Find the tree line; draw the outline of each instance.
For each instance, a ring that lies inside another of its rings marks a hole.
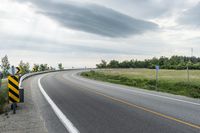
[[[127,60],[120,62],[116,60],[112,60],[109,62],[104,61],[106,60],[102,60],[101,63],[97,64],[96,65],[97,68],[145,68],[154,69],[156,65],[159,65],[161,69],[176,69],[180,70],[185,69],[188,67],[190,69],[200,69],[200,59],[199,57],[191,56],[193,57],[181,56],[171,56],[170,58],[162,56],[159,58],[157,58],[155,57],[151,59],[145,59],[144,61],[138,60],[133,60],[135,59],[129,60]]]
[[[27,73],[34,72],[39,72],[51,70],[55,70],[57,69],[53,67],[48,65],[49,64],[34,64],[32,68],[30,68],[30,64],[27,62],[23,62],[25,61],[21,60],[18,65],[18,67],[20,67],[22,71],[22,75],[23,75]],[[5,55],[2,59],[1,57],[1,61],[0,66],[2,70],[3,77],[7,77],[9,75],[8,71],[11,67],[11,64],[10,63],[7,55]],[[63,63],[59,63],[58,65],[58,69],[61,70],[65,69],[64,68],[62,64]]]

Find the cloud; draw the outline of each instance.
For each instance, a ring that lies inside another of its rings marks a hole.
[[[200,1],[198,4],[191,8],[183,12],[181,16],[178,18],[178,22],[181,24],[187,25],[191,26],[200,27]]]
[[[183,55],[190,55],[190,51],[191,47],[194,48],[194,55],[200,55],[197,51],[200,51],[199,44],[199,38],[193,38],[195,37],[199,37],[200,31],[193,28],[186,28],[176,22],[177,17],[179,16],[181,11],[188,9],[183,15],[192,7],[198,3],[196,2],[189,3],[182,0],[171,1],[161,0],[75,0],[71,1],[67,0],[3,0],[0,5],[0,43],[1,47],[0,52],[0,58],[6,54],[8,54],[11,64],[18,64],[20,60],[27,61],[31,63],[43,63],[45,62],[52,65],[56,65],[55,62],[63,62],[64,65],[69,66],[94,66],[102,59],[109,60],[114,59],[118,60],[143,59],[162,56],[162,55],[169,56],[176,54]],[[160,29],[156,30],[158,27],[155,23],[159,24]],[[185,0],[189,2],[194,0]],[[147,32],[154,30],[156,32]],[[148,22],[149,18],[152,22]],[[191,40],[186,39],[191,38]]]
[[[179,10],[183,8],[188,7],[190,4],[191,3],[187,0],[79,0],[77,1],[86,2],[90,2],[105,6],[121,12],[135,18],[144,19],[152,19],[170,16],[173,15],[173,14],[175,10]]]
[[[116,54],[133,55],[131,54],[139,55],[143,54],[143,52],[134,50],[134,52],[125,50],[114,49],[95,46],[91,46],[87,44],[81,44],[83,45],[71,43],[69,44],[57,41],[54,41],[50,39],[46,39],[38,37],[18,36],[13,36],[11,35],[9,36],[4,35],[0,37],[0,41],[2,44],[6,44],[8,45],[3,45],[1,46],[1,50],[8,50],[6,49],[13,50],[20,50],[22,49],[27,51],[31,51],[48,53],[57,54],[57,53],[62,54],[68,53],[70,54],[75,53],[82,54],[86,53],[86,54],[90,53],[91,54]],[[151,53],[149,53],[144,54],[147,55]]]
[[[89,46],[85,46],[73,44],[68,44],[57,41],[54,41],[50,39],[46,39],[32,36],[14,36],[10,35],[10,36],[5,35],[1,37],[0,38],[0,42],[3,44],[8,44],[6,45],[2,45],[1,48],[2,50],[6,49],[5,50],[9,49],[10,50],[20,50],[22,49],[27,51],[31,51],[49,53],[61,53],[63,54],[67,52],[70,53],[74,51],[76,52],[83,53],[87,51],[88,52],[97,53],[95,52],[100,52],[104,53],[113,52],[115,53],[117,51],[112,50],[102,49],[101,48],[96,50],[96,49]]]
[[[127,37],[132,35],[144,33],[144,32],[154,30],[158,28],[157,24],[150,22],[142,20],[136,19],[127,15],[121,13],[112,9],[102,6],[94,4],[87,4],[70,2],[70,4],[68,3],[59,3],[54,1],[48,0],[30,0],[28,1],[35,5],[35,6],[40,9],[36,12],[46,15],[63,26],[69,28],[76,30],[99,35],[104,36],[116,38],[114,37]]]

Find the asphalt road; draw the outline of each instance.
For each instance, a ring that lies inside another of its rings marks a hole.
[[[33,94],[35,99],[37,99],[38,105],[41,109],[42,116],[45,121],[49,132],[68,132],[75,133],[76,131],[71,130],[70,127],[74,128],[81,133],[200,133],[200,100],[156,92],[149,91],[130,87],[86,79],[79,76],[78,73],[81,71],[73,70],[75,71],[56,72],[32,77],[24,81],[25,87],[34,87],[34,91]],[[55,107],[53,112],[52,106],[56,106],[60,112],[54,113]],[[62,119],[64,116],[68,121]],[[48,97],[51,101],[49,105]],[[61,114],[62,118],[57,117]],[[41,86],[43,89],[43,93],[41,91]],[[46,97],[43,95],[46,93]]]

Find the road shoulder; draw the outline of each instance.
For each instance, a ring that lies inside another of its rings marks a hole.
[[[44,120],[43,120],[39,111],[39,109],[33,100],[32,93],[32,89],[27,87],[25,83],[25,103],[22,103],[18,104],[17,110],[15,116],[12,112],[9,108],[10,108],[10,104],[7,108],[8,112],[7,116],[6,114],[4,114],[0,115],[0,129],[1,133],[23,133],[32,132],[39,133],[43,133],[47,132],[47,129],[46,129]]]

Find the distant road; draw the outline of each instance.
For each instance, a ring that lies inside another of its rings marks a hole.
[[[46,121],[46,125],[50,132],[69,132],[74,133],[78,132],[83,133],[200,133],[200,99],[194,99],[162,93],[149,91],[120,85],[91,80],[80,77],[78,74],[81,70],[72,70],[74,71],[57,72],[36,76],[24,81],[24,85],[28,88],[33,86],[35,88],[33,94],[38,101],[38,105],[41,109],[41,113]],[[53,112],[53,108],[56,113],[48,113]],[[47,102],[49,103],[47,107]]]

